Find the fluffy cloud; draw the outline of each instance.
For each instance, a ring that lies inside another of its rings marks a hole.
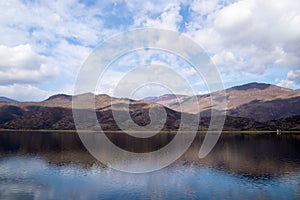
[[[161,14],[157,17],[153,19],[149,17],[136,18],[135,24],[136,26],[151,27],[167,29],[173,30],[177,31],[179,25],[182,20],[182,17],[179,12],[180,12],[180,6],[175,4],[169,4]]]
[[[32,47],[28,44],[24,45],[21,45],[13,47],[9,47],[2,45],[0,45],[0,59],[1,61],[0,66],[2,70],[6,68],[12,68],[10,67],[17,68],[23,68],[25,67],[29,69],[34,69],[38,68],[41,62],[42,58],[37,55],[32,49]]]
[[[51,92],[43,90],[28,84],[14,84],[10,85],[4,85],[6,86],[0,85],[0,92],[1,96],[4,96],[12,98],[19,101],[39,101],[44,100],[51,95]]]
[[[207,49],[209,52],[214,54],[214,58],[219,67],[226,67],[230,70],[241,70],[259,75],[264,74],[268,68],[275,65],[284,66],[294,69],[298,69],[300,61],[300,30],[298,24],[300,24],[300,1],[286,1],[272,0],[268,1],[250,0],[238,1],[229,5],[219,8],[216,6],[214,11],[208,14],[205,27],[201,29],[191,26],[188,33]]]
[[[1,36],[0,41],[0,85],[11,91],[12,96],[17,83],[18,88],[29,88],[29,86],[38,90],[41,85],[47,90],[54,90],[59,91],[73,83],[78,70],[90,52],[92,48],[113,32],[109,29],[104,29],[102,19],[95,16],[102,12],[103,7],[89,7],[82,3],[75,1],[53,1],[49,2],[45,1],[23,1],[13,0],[8,2],[0,2],[0,10],[1,14],[0,23]],[[28,93],[28,99],[38,97],[32,93]],[[10,94],[9,90],[0,95]],[[20,95],[20,100],[24,97]]]
[[[289,88],[299,88],[300,84],[300,69],[295,69],[297,70],[293,70],[289,71],[286,77],[286,79],[281,80],[277,80],[278,84],[278,85]]]
[[[4,85],[8,85],[16,83],[34,83],[41,82],[45,79],[50,78],[58,73],[58,69],[54,67],[48,66],[45,64],[48,60],[44,57],[35,53],[30,45],[26,44],[27,45],[21,45],[13,47],[8,47],[0,44],[0,61],[1,59],[0,68],[0,84]]]
[[[300,43],[300,30],[298,24],[300,24],[300,2],[291,0],[284,1],[276,0],[263,1],[257,0],[247,0],[239,1],[229,0],[225,1],[221,0],[196,0],[194,1],[165,1],[159,8],[155,8],[155,3],[146,2],[141,4],[137,4],[131,3],[129,7],[136,17],[134,26],[139,27],[148,26],[158,28],[165,28],[173,30],[182,31],[182,26],[184,26],[183,32],[204,47],[208,53],[212,55],[213,59],[226,79],[235,79],[243,77],[241,74],[250,74],[258,76],[263,76],[268,73],[268,70],[274,66],[280,66],[289,68],[293,70],[299,68],[300,58],[300,48],[298,44]],[[276,76],[271,80],[266,80],[275,83]],[[186,14],[183,10],[187,7]]]
[[[290,0],[270,0],[266,1],[256,0],[192,0],[146,1],[132,0],[99,1],[95,2],[74,0],[62,1],[30,1],[13,0],[0,2],[0,28],[1,32],[0,43],[0,86],[13,92],[13,88],[36,88],[42,94],[40,87],[50,91],[56,90],[61,92],[64,88],[70,88],[76,77],[78,70],[89,54],[98,44],[114,34],[136,28],[149,27],[168,29],[178,31],[190,37],[204,47],[217,65],[224,80],[234,84],[243,82],[245,77],[250,77],[255,81],[264,81],[283,85],[294,88],[299,87],[300,53],[300,1]],[[148,63],[164,61],[165,64],[177,66],[183,76],[193,77],[193,70],[182,67],[180,62],[175,59],[171,59],[166,56],[159,59],[146,55],[142,55]],[[286,68],[283,74],[277,75],[270,70],[280,67]],[[268,74],[268,79],[254,77],[263,77]],[[128,60],[135,65],[136,61]],[[49,86],[43,81],[48,80]],[[115,77],[119,77],[117,70]],[[175,40],[173,45],[177,45]]]
[[[13,0],[8,2],[2,2],[0,5],[2,16],[0,21],[1,27],[12,31],[16,34],[8,40],[1,39],[2,42],[9,43],[21,42],[19,41],[15,41],[16,38],[20,39],[22,43],[30,41],[38,43],[39,42],[46,42],[48,41],[55,42],[65,38],[74,40],[85,45],[95,45],[100,41],[99,37],[102,37],[106,31],[100,31],[104,22],[101,19],[96,17],[101,12],[103,8],[90,8],[78,1],[23,1]],[[23,34],[23,37],[18,36]]]
[[[218,4],[218,0],[202,0],[200,1],[192,1],[191,5],[191,9],[192,11],[197,13],[203,16],[209,14],[213,12],[221,6]]]
[[[298,70],[293,70],[288,72],[287,76],[288,80],[294,81],[295,83],[300,84],[300,69],[296,69]]]
[[[98,87],[95,89],[99,93],[105,93],[111,95],[113,95],[115,89],[118,85],[120,80],[126,75],[130,75],[132,80],[145,80],[148,76],[151,77],[151,75],[156,74],[157,76],[157,86],[150,83],[145,85],[141,88],[134,94],[134,98],[143,98],[147,96],[155,96],[167,93],[169,92],[159,84],[162,79],[158,79],[162,76],[165,78],[163,80],[169,80],[170,82],[174,82],[174,86],[173,90],[175,90],[181,94],[187,94],[191,92],[189,91],[180,89],[182,85],[178,83],[173,81],[174,77],[171,73],[175,73],[185,80],[186,80],[192,88],[195,80],[191,78],[200,78],[195,69],[191,66],[185,61],[177,56],[168,53],[163,51],[155,50],[140,50],[133,53],[125,55],[118,60],[109,67],[104,73],[99,81]],[[137,68],[143,66],[167,66],[169,69],[168,73],[159,71],[159,67],[155,68],[157,70],[149,71],[149,70],[134,72]],[[170,94],[173,91],[169,91]]]

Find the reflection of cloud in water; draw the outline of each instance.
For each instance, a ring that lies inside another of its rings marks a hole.
[[[203,159],[198,158],[199,147],[203,140],[203,135],[199,134],[194,143],[186,153],[170,167],[178,166],[191,163],[198,165],[212,167],[243,175],[248,178],[262,178],[262,179],[275,177],[295,172],[299,169],[300,163],[300,155],[299,151],[300,141],[300,137],[297,135],[277,136],[265,134],[255,135],[226,134],[222,134],[221,138],[211,153]],[[36,155],[44,159],[50,164],[55,166],[76,165],[85,168],[90,168],[94,166],[105,167],[98,161],[93,158],[85,149],[76,133],[36,133],[4,132],[0,134],[0,156],[6,157],[8,153],[15,155]],[[151,150],[155,147],[160,147],[167,144],[172,139],[174,135],[163,134],[151,140],[147,143],[141,142],[132,142],[130,137],[114,133],[108,135],[111,140],[122,148],[135,149],[142,152]],[[120,163],[127,163],[125,157]]]
[[[40,199],[42,193],[46,188],[45,183],[40,183],[35,181],[30,178],[31,177],[42,172],[46,167],[45,163],[41,160],[37,158],[23,157],[16,157],[12,158],[8,158],[0,160],[0,199]],[[47,189],[48,193],[51,191]]]
[[[0,133],[0,199],[10,198],[15,199],[122,199],[174,199],[209,198],[213,197],[217,199],[231,198],[240,199],[254,198],[269,199],[274,198],[295,199],[299,198],[300,171],[299,144],[299,137],[293,136],[273,136],[265,135],[255,136],[223,135],[213,151],[205,159],[199,160],[197,156],[199,149],[199,143],[195,143],[186,154],[172,165],[162,170],[153,173],[136,175],[123,173],[104,167],[85,150],[76,134],[72,133],[21,133]],[[126,140],[121,142],[123,146],[127,144]],[[203,137],[198,137],[200,143]]]
[[[254,179],[250,180],[237,175],[228,173],[207,167],[201,167],[191,164],[166,168],[160,171],[146,174],[130,174],[118,172],[114,170],[101,168],[94,166],[86,169],[73,165],[57,166],[49,165],[44,161],[38,158],[15,157],[1,160],[0,165],[0,190],[1,198],[30,199],[68,199],[72,198],[81,199],[105,199],[109,198],[118,199],[141,199],[145,198],[158,199],[180,199],[185,198],[187,199],[199,197],[207,198],[213,196],[218,199],[229,197],[237,199],[242,199],[258,196],[263,199],[278,198],[293,198],[298,191],[296,189],[299,184],[300,173],[299,172],[291,176],[284,176],[279,179],[274,179],[267,182],[258,182]],[[13,169],[7,172],[7,168]]]

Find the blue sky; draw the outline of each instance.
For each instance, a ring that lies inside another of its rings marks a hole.
[[[270,83],[293,89],[298,89],[300,84],[300,1],[290,0],[245,0],[241,1],[225,0],[206,0],[190,1],[184,0],[148,1],[126,0],[106,1],[76,0],[54,1],[12,0],[0,2],[0,29],[1,33],[0,42],[0,96],[5,96],[21,100],[42,100],[55,93],[63,93],[72,94],[76,77],[80,68],[90,53],[104,41],[117,34],[139,28],[156,28],[172,30],[181,33],[195,41],[205,49],[216,65],[224,82],[225,87],[256,81]],[[175,70],[190,82],[197,94],[208,92],[200,76],[195,74],[192,67],[178,57],[163,52],[147,51],[141,51],[120,58],[107,72],[107,74],[100,84],[96,92],[111,94],[115,85],[122,76],[131,69],[142,64],[163,63]],[[148,95],[158,95],[167,91],[156,89],[151,91],[139,92],[140,97]]]

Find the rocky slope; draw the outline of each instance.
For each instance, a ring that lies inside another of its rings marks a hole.
[[[162,97],[152,98],[150,101],[161,104],[172,109],[180,112],[182,108],[190,113],[197,114],[198,112],[197,108],[199,105],[200,110],[204,115],[208,115],[212,107],[211,98],[215,99],[216,104],[213,106],[219,110],[223,110],[219,105],[226,100],[227,106],[226,111],[228,116],[249,118],[261,122],[300,115],[300,90],[292,90],[273,85],[261,83],[250,83],[244,85],[233,87],[225,90],[226,96],[225,100],[220,98],[219,92],[214,92],[210,94],[201,95],[197,96],[198,101],[192,101],[190,96],[183,96],[165,95]],[[149,98],[144,100],[149,102]]]
[[[96,115],[103,130],[120,130],[113,116],[113,110],[119,117],[124,119],[122,123],[126,125],[131,123],[124,118],[126,115],[126,103],[130,101],[129,111],[133,121],[137,124],[143,126],[148,126],[151,122],[149,115],[150,108],[158,108],[164,106],[167,115],[166,122],[163,126],[163,130],[177,130],[180,125],[181,116],[188,121],[184,130],[189,130],[189,127],[194,127],[198,113],[180,113],[178,107],[177,102],[182,101],[182,106],[186,107],[192,111],[195,105],[191,104],[190,97],[182,95],[166,95],[159,97],[153,97],[138,101],[126,99],[113,98],[107,95],[95,95],[90,93],[74,96],[74,97],[63,94],[54,95],[43,101],[39,102],[0,102],[0,129],[34,129],[75,130],[72,112],[72,98],[92,97],[95,98]],[[300,130],[300,92],[266,84],[252,83],[241,86],[230,88],[226,90],[227,96],[223,101],[227,100],[228,105],[227,110],[227,115],[224,127],[224,130],[274,130],[278,129],[289,130]],[[197,96],[197,104],[202,107],[201,118],[199,125],[199,130],[205,130],[209,126],[210,120],[210,94]],[[155,111],[153,119],[157,121],[152,128],[157,129],[158,125],[165,118]],[[90,129],[95,129],[96,124],[85,124]],[[213,95],[215,99],[218,96]]]

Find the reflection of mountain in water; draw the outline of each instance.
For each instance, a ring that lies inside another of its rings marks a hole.
[[[300,151],[299,147],[300,143],[300,135],[290,135],[280,136],[267,134],[251,135],[241,135],[235,134],[229,135],[223,134],[221,138],[211,153],[207,157],[200,161],[202,164],[219,168],[250,177],[271,176],[278,176],[289,172],[293,172],[300,169]]]
[[[300,135],[284,135],[280,136],[265,134],[253,135],[231,134],[223,134],[221,138],[211,153],[205,158],[201,160],[197,158],[199,147],[203,140],[204,135],[199,134],[191,147],[180,159],[170,166],[179,166],[188,164],[206,166],[224,170],[243,175],[256,178],[270,176],[270,177],[283,175],[287,173],[292,173],[300,169],[300,153],[299,149],[300,143]],[[76,133],[49,133],[43,132],[39,133],[21,132],[0,132],[0,153],[1,157],[5,157],[15,155],[36,155],[44,159],[49,163],[60,166],[71,163],[86,168],[88,168],[94,165],[103,166],[100,162],[95,160],[85,149]],[[172,140],[174,135],[168,134],[161,134],[147,141],[143,142],[122,134],[111,133],[107,135],[113,142],[122,148],[135,152],[149,152],[160,148]],[[87,133],[90,134],[98,134],[96,133]]]

